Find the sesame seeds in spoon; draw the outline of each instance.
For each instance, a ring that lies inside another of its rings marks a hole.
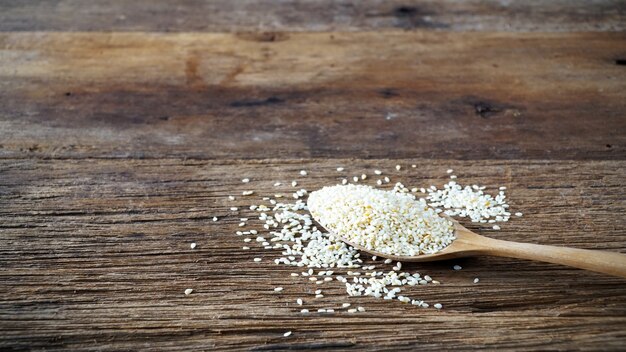
[[[528,259],[572,266],[626,278],[626,255],[620,253],[521,243],[492,239],[474,233],[450,218],[442,217],[422,199],[416,199],[412,194],[380,190],[364,185],[339,185],[323,188],[309,194],[308,207],[315,220],[336,237],[357,249],[374,255],[407,262],[430,261],[477,255],[488,255]]]

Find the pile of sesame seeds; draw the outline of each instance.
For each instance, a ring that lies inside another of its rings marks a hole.
[[[308,199],[309,211],[325,228],[359,246],[385,254],[414,256],[439,252],[454,240],[454,230],[452,222],[439,216],[433,208],[429,207],[424,199],[416,199],[414,195],[396,190],[388,191],[376,189],[366,185],[336,185],[312,192]]]
[[[393,218],[408,221],[426,217],[437,223],[429,227],[421,226],[421,232],[411,233],[420,227],[413,224],[404,228],[406,234],[413,235],[406,238],[406,247],[403,241],[389,243],[389,253],[415,254],[432,253],[442,249],[453,240],[450,222],[436,215],[443,212],[451,216],[467,217],[474,222],[483,223],[505,222],[510,218],[503,186],[495,197],[484,192],[486,187],[476,185],[463,187],[455,181],[457,175],[450,175],[451,181],[440,189],[433,186],[426,188],[408,188],[397,182],[391,191],[381,191],[373,187],[388,187],[391,177],[378,169],[373,171],[374,177],[370,178],[364,173],[353,176],[345,175],[345,167],[338,167],[336,171],[344,174],[340,178],[341,186],[326,187],[309,195],[306,189],[300,188],[287,197],[280,194],[263,197],[261,203],[248,206],[261,222],[263,229],[248,229],[251,225],[248,218],[240,218],[238,236],[242,237],[245,244],[241,249],[248,250],[255,244],[266,250],[280,251],[280,256],[271,256],[275,264],[293,267],[292,278],[302,278],[313,286],[310,299],[297,298],[294,303],[301,314],[333,314],[343,312],[351,315],[366,311],[362,306],[352,307],[352,303],[346,302],[334,307],[324,303],[324,288],[336,281],[344,287],[348,296],[368,296],[410,304],[423,308],[443,309],[442,303],[431,304],[417,297],[410,297],[402,291],[407,286],[440,285],[439,281],[417,272],[402,271],[402,263],[371,257],[362,258],[360,252],[315,225],[311,214],[318,212],[337,213],[337,217],[348,217],[356,212],[364,223],[372,223],[372,213],[368,215],[366,205],[358,202],[361,196],[370,197],[376,201],[387,201],[401,209],[399,215],[377,218],[379,228],[369,229],[364,224],[346,224],[342,231],[361,229],[365,245],[378,246],[377,237],[385,237],[386,226]],[[294,189],[299,185],[297,180],[289,182],[274,182],[274,187],[290,184]],[[358,196],[342,200],[341,189]],[[438,240],[423,242],[426,234],[437,234]],[[290,289],[280,286],[273,289],[274,294],[281,294]],[[257,256],[251,260],[262,263],[266,256]],[[356,185],[369,180],[377,186]],[[309,176],[309,171],[301,170],[298,177]],[[256,192],[246,191],[242,196],[253,196]],[[241,181],[248,185],[254,180],[246,178]],[[239,207],[231,207],[231,212],[239,212]],[[396,173],[403,169],[396,165]],[[476,284],[480,281],[476,277],[472,282]],[[454,270],[460,270],[461,266],[455,265]],[[418,217],[410,212],[420,212]],[[321,224],[330,228],[330,224]]]

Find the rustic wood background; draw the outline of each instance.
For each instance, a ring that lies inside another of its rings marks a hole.
[[[405,264],[406,269],[431,275],[443,284],[406,290],[408,294],[445,305],[441,311],[368,298],[347,298],[338,282],[324,284],[325,300],[308,308],[336,307],[347,301],[367,308],[366,313],[301,316],[294,299],[310,297],[315,285],[288,275],[293,270],[271,263],[277,253],[257,249],[243,252],[241,238],[233,235],[245,205],[262,196],[290,190],[290,186],[272,187],[273,182],[297,180],[309,190],[338,181],[337,166],[344,166],[348,176],[380,168],[411,187],[445,183],[445,169],[453,168],[462,182],[508,187],[511,208],[526,214],[503,225],[501,231],[472,226],[477,232],[502,239],[626,252],[626,8],[623,1],[274,1],[143,1],[0,1],[0,349],[96,351],[146,350],[275,350],[290,349],[411,350],[507,349],[542,350],[623,350],[626,345],[626,280],[549,264],[485,257],[426,264]],[[256,189],[256,196],[230,201],[225,197]],[[233,204],[243,207],[238,214],[228,211]],[[239,181],[246,176],[254,179],[246,186]],[[450,270],[453,264],[462,264],[463,271]],[[276,286],[286,287],[279,295],[271,290]],[[300,177],[299,169],[309,170],[309,177]],[[406,167],[398,173],[393,168],[397,163]]]

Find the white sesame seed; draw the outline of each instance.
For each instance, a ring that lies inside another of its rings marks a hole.
[[[342,167],[337,167],[336,171],[337,170],[339,172],[345,171],[344,170],[344,168]]]
[[[357,309],[355,308],[351,308],[353,309],[348,309],[348,313],[356,313],[357,311]]]
[[[456,175],[452,175],[451,174],[450,179],[455,179],[458,177]]]
[[[458,270],[457,271],[462,269],[463,268],[459,265],[454,265],[453,268],[454,270]]]
[[[230,210],[232,211],[236,211],[239,209],[236,207],[231,207]]]
[[[274,187],[277,187],[282,185],[282,183],[280,182],[276,182],[275,184],[274,182]]]
[[[376,170],[373,172],[377,175],[381,175],[382,173],[382,171],[380,170]]]
[[[297,304],[301,306],[302,304],[303,306],[303,300],[300,298],[299,297],[296,301]]]
[[[361,177],[362,181],[363,180],[367,179],[367,175],[366,174],[362,174]]]
[[[446,173],[451,174],[453,171],[453,169],[448,169],[446,172]]]
[[[361,306],[360,306],[356,308],[358,309],[357,310],[360,312],[365,312],[365,308]]]
[[[309,310],[307,309],[301,309],[301,311],[299,312],[304,313],[309,313]]]
[[[193,291],[193,289],[189,288],[187,289],[185,289],[184,294],[186,295],[190,295]]]
[[[504,186],[502,186],[498,188],[500,189],[498,190],[505,190],[508,188]]]
[[[348,183],[348,180],[344,178],[344,180],[343,178],[341,182],[344,186],[345,185]]]
[[[212,221],[217,222],[218,220],[218,218],[217,217],[213,217],[212,220]]]
[[[418,166],[416,164],[412,164],[411,166],[412,168],[416,168]]]
[[[322,294],[317,294],[316,293],[315,298],[322,298],[325,296]]]
[[[350,307],[352,305],[349,303],[343,303],[342,306],[344,308]]]
[[[395,166],[396,170],[399,170],[397,171],[401,170],[401,165],[397,165]]]
[[[242,194],[244,196],[248,196],[253,194],[255,192],[253,191],[243,191]]]
[[[315,291],[315,294],[320,294],[323,292],[321,291],[323,290],[319,289]]]
[[[438,303],[434,304],[433,307],[437,309],[441,309],[443,308],[442,304]]]
[[[524,214],[520,212],[516,212],[515,215],[515,216],[520,217]]]
[[[359,180],[360,179],[356,176],[354,176],[353,179],[354,182],[358,182]]]
[[[300,173],[300,175],[305,176],[307,176],[307,171],[303,170],[301,170]]]
[[[291,185],[293,186],[291,187],[296,187],[298,185],[297,181],[292,181]]]
[[[245,250],[249,250],[250,248],[251,247],[243,246],[242,249]]]
[[[262,258],[257,258],[259,257],[255,258],[252,260],[255,262],[261,262]]]
[[[385,183],[389,183],[390,182],[390,178],[388,177],[384,177],[384,181]]]
[[[280,292],[283,291],[283,287],[278,287],[274,288],[275,293],[276,292]]]
[[[250,179],[249,178],[246,178],[242,179],[242,182],[245,183],[249,183],[250,181]]]
[[[231,195],[232,196],[228,196],[229,200],[233,201],[233,200],[237,199],[235,197]]]
[[[289,337],[292,333],[292,331],[288,331],[284,333],[283,336],[285,337]]]
[[[480,281],[479,278],[475,278],[473,281],[474,284],[476,284]]]
[[[193,249],[197,248],[196,247],[196,243],[194,242],[190,244],[190,248]]]
[[[499,225],[493,225],[492,229],[493,228],[495,230],[500,230],[501,229]]]

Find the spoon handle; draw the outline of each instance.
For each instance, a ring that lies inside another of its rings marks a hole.
[[[580,249],[554,246],[533,244],[499,240],[488,238],[483,236],[477,245],[477,252],[488,255],[534,260],[565,265],[588,270],[626,278],[626,254],[605,251]]]

